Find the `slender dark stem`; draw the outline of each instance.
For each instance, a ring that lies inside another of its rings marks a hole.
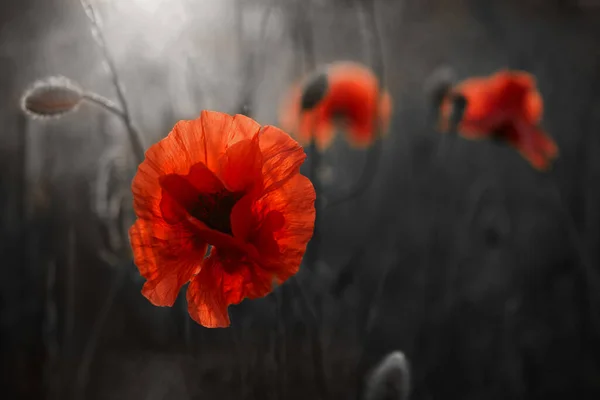
[[[307,314],[311,319],[310,324],[313,338],[311,346],[316,385],[323,399],[330,398],[324,363],[324,354],[321,337],[319,316],[316,311],[311,305],[300,284],[296,279],[292,277],[292,282],[299,292]],[[309,152],[311,157],[309,177],[314,185],[316,196],[315,205],[316,215],[314,232],[306,259],[309,269],[315,269],[319,257],[320,245],[320,215],[322,211],[321,200],[320,178],[318,172],[320,168],[321,158],[313,136]],[[310,25],[311,11],[310,5],[303,0],[299,0],[296,5],[296,12],[299,17],[296,25],[297,33],[301,46],[304,59],[305,70],[312,71],[316,70],[316,58],[314,44],[313,31]]]
[[[588,255],[577,227],[567,204],[563,197],[556,181],[546,172],[546,178],[562,213],[564,222],[571,242],[574,247],[585,283],[586,287],[586,298],[590,321],[595,333],[600,332],[600,311],[598,308],[600,304],[599,300],[600,292],[600,278],[598,270],[595,268]]]
[[[28,197],[27,190],[28,182],[27,173],[29,136],[28,127],[28,118],[22,113],[17,114],[18,121],[18,130],[17,130],[19,145],[18,149],[19,176],[17,195],[18,200],[16,203],[16,214],[18,219],[17,224],[21,224],[24,223],[28,209],[27,208]]]
[[[137,160],[138,164],[142,162],[145,156],[143,140],[139,132],[135,127],[133,123],[128,103],[125,97],[124,89],[119,77],[115,63],[108,49],[105,38],[102,32],[100,21],[94,8],[88,0],[79,0],[91,24],[91,31],[102,53],[103,58],[108,68],[109,73],[119,101],[122,112],[121,118],[125,125],[132,148],[132,150]]]
[[[64,324],[63,344],[64,356],[68,358],[72,356],[71,351],[73,343],[73,336],[75,313],[75,304],[76,300],[75,295],[75,288],[76,282],[75,275],[76,271],[77,255],[76,256],[77,246],[75,228],[71,225],[68,230],[67,245],[67,258],[66,295],[66,308]]]
[[[193,347],[192,337],[191,324],[191,319],[188,313],[187,302],[181,302],[182,306],[180,307],[182,308],[181,312],[183,315],[184,323],[183,330],[183,334],[184,338],[185,348],[188,353],[192,354],[194,350]]]
[[[363,37],[365,38],[366,46],[370,51],[371,65],[378,79],[379,93],[384,86],[385,78],[385,65],[383,57],[383,45],[377,18],[376,0],[361,1],[357,0],[356,4],[358,11],[358,16],[361,22]],[[329,207],[341,204],[359,196],[368,189],[376,173],[382,148],[381,137],[381,128],[379,114],[379,108],[377,106],[374,117],[375,143],[369,150],[362,175],[348,194],[338,200],[330,202]],[[386,279],[393,266],[387,266],[378,281],[376,289],[370,302],[367,306],[364,318],[362,331],[359,337],[361,347],[356,366],[358,375],[364,372],[368,339],[375,324],[380,302],[383,295]],[[357,383],[356,397],[361,398],[363,381],[358,378]]]
[[[321,166],[321,156],[316,143],[316,139],[313,134],[309,145],[310,163],[310,167],[308,175],[313,184],[316,195],[315,205],[316,215],[314,226],[314,231],[306,261],[310,269],[316,268],[316,262],[318,261],[321,237],[320,232],[320,221],[322,209],[322,194],[319,171]],[[303,52],[302,53],[305,59],[305,68],[309,71],[314,71],[316,68],[316,58],[315,54],[313,33],[310,25],[311,9],[309,8],[304,10],[300,9],[298,11],[302,17],[298,27]],[[299,1],[299,8],[302,5],[303,1]]]
[[[385,65],[383,53],[383,45],[380,30],[377,20],[375,0],[356,0],[356,5],[365,43],[365,47],[370,51],[370,57],[373,70],[375,74],[378,78],[380,93],[385,86]],[[368,151],[364,166],[361,175],[353,187],[346,194],[327,203],[327,208],[335,207],[354,199],[357,198],[367,191],[373,181],[378,169],[381,156],[382,148],[381,127],[379,115],[379,109],[378,106],[375,110],[374,123],[375,141]]]
[[[246,361],[243,355],[243,332],[240,328],[239,335],[238,334],[238,329],[236,325],[232,324],[230,328],[231,336],[235,347],[240,376],[239,399],[244,400],[246,397],[246,393],[247,389],[246,382]],[[187,318],[188,320],[191,318]]]
[[[315,51],[313,31],[310,25],[311,12],[311,8],[304,8],[308,6],[305,1],[300,0],[297,2],[298,8],[297,12],[301,20],[298,27],[299,31],[299,37],[301,42],[305,64],[305,70],[312,71],[316,70],[316,55]]]
[[[103,330],[104,326],[119,290],[124,282],[126,276],[127,270],[123,268],[122,270],[115,273],[113,280],[106,296],[105,301],[96,318],[91,332],[84,349],[80,365],[78,370],[75,391],[76,389],[75,400],[84,399],[85,391],[89,377],[89,371],[94,357],[97,344]]]
[[[244,38],[243,9],[244,0],[238,0],[234,6],[234,12],[235,16],[234,20],[238,51],[241,62],[241,69],[240,74],[243,80],[243,85],[241,90],[239,103],[235,112],[244,115],[251,116],[253,109],[252,111],[251,101],[253,92],[254,80],[251,78],[254,72],[253,63],[253,56],[246,51],[246,42]]]
[[[359,178],[353,187],[349,189],[347,193],[340,197],[327,202],[326,205],[325,210],[335,207],[357,198],[367,191],[370,186],[377,171],[382,149],[382,140],[378,137],[373,145],[369,148],[363,169]]]
[[[319,258],[319,253],[321,241],[321,232],[320,228],[321,222],[321,213],[323,209],[322,204],[322,192],[320,182],[319,170],[321,162],[321,155],[316,145],[316,141],[313,139],[310,143],[309,152],[311,157],[310,162],[310,167],[308,175],[313,184],[314,189],[316,194],[315,205],[316,214],[315,219],[313,236],[309,246],[309,252],[306,258],[307,263],[310,269],[314,271]]]
[[[262,50],[258,56],[258,60],[262,60],[261,67],[254,70],[255,75],[261,74],[260,80],[256,75],[255,77],[255,82],[261,82],[265,72],[266,68],[265,68],[268,62],[267,55],[268,44],[266,39],[269,20],[273,14],[273,11],[278,0],[271,0],[264,13],[261,20],[260,24],[261,28],[259,37],[259,41],[262,45],[263,43]]]
[[[56,300],[56,264],[55,260],[50,260],[45,271],[46,276],[45,301],[45,309],[43,323],[43,338],[46,350],[46,358],[43,373],[45,386],[48,400],[58,398],[60,394],[57,389],[58,380],[56,378],[60,347],[58,337],[58,331],[57,327],[58,323],[58,316]]]
[[[315,340],[312,341],[311,354],[313,361],[313,365],[315,377],[315,382],[322,399],[329,399],[330,395],[326,377],[327,376],[324,365],[324,351],[322,345],[320,330],[320,322],[316,311],[312,305],[303,287],[296,277],[292,277],[290,280],[291,287],[295,289],[298,297],[302,303],[304,307],[305,316],[308,321],[307,326]]]
[[[263,79],[268,61],[267,55],[268,43],[266,39],[268,24],[269,20],[273,13],[273,10],[276,4],[276,0],[271,0],[267,6],[262,16],[260,24],[259,42],[263,48],[255,53],[249,53],[246,51],[247,45],[244,39],[243,24],[243,0],[238,0],[236,7],[236,29],[238,45],[238,50],[242,64],[241,69],[241,75],[244,79],[239,102],[235,112],[248,116],[253,113],[253,97]],[[260,62],[260,67],[256,64]]]
[[[277,341],[275,348],[277,352],[276,360],[278,365],[277,378],[278,376],[277,383],[278,399],[286,400],[287,395],[286,391],[287,379],[287,350],[286,331],[284,315],[285,294],[286,286],[280,286],[275,294],[277,321],[277,331],[276,335]]]

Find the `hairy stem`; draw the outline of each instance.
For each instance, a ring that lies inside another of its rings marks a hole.
[[[89,0],[79,0],[91,24],[91,31],[102,53],[102,56],[108,68],[109,73],[119,101],[121,113],[120,117],[124,122],[132,148],[134,154],[139,165],[144,159],[144,146],[142,138],[139,132],[135,127],[133,123],[128,103],[125,97],[124,90],[117,71],[115,63],[108,49],[105,38],[101,29],[101,24],[96,12]],[[103,104],[104,108],[116,114],[115,109],[110,109]]]

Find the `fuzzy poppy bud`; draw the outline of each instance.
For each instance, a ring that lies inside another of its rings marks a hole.
[[[58,118],[68,113],[77,109],[83,98],[83,91],[79,85],[67,78],[60,76],[52,76],[34,82],[25,92],[21,100],[21,108],[25,113],[34,118]]]
[[[410,374],[408,361],[401,351],[394,351],[387,355],[377,366],[371,374],[368,380],[364,400],[407,400],[410,392]]]

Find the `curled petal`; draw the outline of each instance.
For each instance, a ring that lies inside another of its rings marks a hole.
[[[181,225],[170,226],[138,219],[129,232],[135,262],[141,274],[147,281],[143,286],[142,293],[153,304],[159,306],[173,306],[180,289],[198,270],[207,249],[207,244],[199,239],[191,231],[184,229]]]
[[[230,321],[227,310],[229,305],[238,304],[245,298],[258,298],[267,295],[272,289],[271,274],[264,272],[254,264],[238,257],[231,257],[225,252],[213,249],[210,255],[204,262],[200,271],[192,280],[187,290],[188,309],[190,316],[201,325],[211,328],[226,327],[230,325]]]
[[[261,128],[260,124],[248,117],[240,114],[238,114],[233,117],[233,121],[230,130],[226,136],[228,145],[231,146],[242,140],[251,140],[257,135]]]
[[[257,134],[251,139],[245,139],[236,143],[228,148],[221,160],[220,174],[221,178],[228,190],[232,192],[241,192],[250,190],[253,186],[257,186],[259,189],[262,188],[262,175],[261,171],[263,162],[261,153],[258,141],[260,141]]]
[[[300,167],[306,158],[306,154],[300,144],[291,138],[288,134],[273,126],[267,126],[260,132],[260,139],[259,143],[262,154],[263,162],[262,170],[265,192],[276,189],[297,173],[299,173]]]
[[[272,272],[279,283],[286,280],[297,272],[309,241],[312,237],[314,229],[315,213],[314,203],[316,196],[313,186],[309,179],[301,175],[296,175],[278,189],[268,193],[256,203],[255,213],[261,217],[262,223],[253,241],[264,261],[261,265],[264,269]],[[277,246],[276,250],[270,241],[275,240]]]
[[[138,218],[153,219],[163,219],[160,204],[162,196],[162,190],[159,181],[162,176],[171,174],[186,175],[190,173],[190,168],[195,165],[202,164],[212,171],[218,170],[219,158],[225,151],[227,137],[222,131],[229,132],[234,122],[234,118],[226,114],[215,112],[203,111],[200,118],[190,121],[182,121],[178,122],[168,136],[152,146],[147,150],[145,159],[140,165],[132,183],[132,190],[134,197],[134,209]]]
[[[252,213],[252,209],[255,199],[252,195],[246,195],[237,203],[232,210],[231,217],[232,232],[235,238],[247,242],[253,230],[256,221]]]
[[[160,209],[163,218],[167,223],[172,224],[178,223],[185,219],[188,214],[192,212],[197,203],[199,198],[203,195],[217,192],[223,188],[223,186],[219,179],[201,162],[191,167],[189,174],[184,176],[175,174],[164,175],[159,178],[159,183],[162,189],[162,197],[160,203]]]

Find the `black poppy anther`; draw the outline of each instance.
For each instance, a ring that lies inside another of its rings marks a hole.
[[[301,110],[309,110],[315,107],[318,103],[322,101],[326,94],[328,90],[328,77],[325,72],[321,72],[309,80],[304,87],[301,100]]]

